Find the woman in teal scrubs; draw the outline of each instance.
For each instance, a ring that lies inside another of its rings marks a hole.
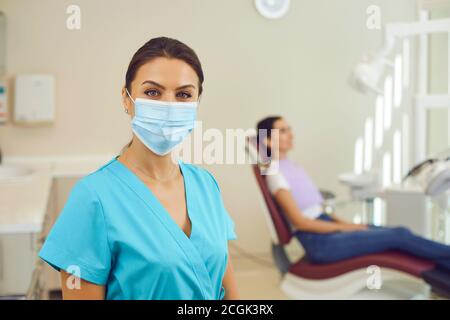
[[[177,40],[166,38],[156,38],[149,41],[135,53],[129,65],[122,94],[125,111],[132,119],[133,138],[124,151],[94,172],[79,180],[72,190],[65,206],[49,234],[39,254],[42,259],[61,272],[63,299],[238,299],[238,294],[228,251],[228,240],[237,239],[233,222],[224,206],[219,187],[214,177],[206,170],[179,160],[172,161],[171,151],[191,132],[196,115],[197,103],[202,92],[203,74],[200,62],[192,49]]]

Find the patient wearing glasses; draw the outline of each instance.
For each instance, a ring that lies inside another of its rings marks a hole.
[[[334,214],[329,215],[323,212],[323,198],[318,188],[302,167],[289,158],[288,154],[293,148],[293,133],[287,121],[279,116],[263,118],[257,125],[257,130],[267,130],[267,136],[261,139],[258,134],[258,145],[264,144],[271,159],[271,168],[278,168],[265,177],[269,189],[275,200],[286,216],[294,235],[298,238],[304,249],[309,260],[314,263],[329,263],[366,254],[377,253],[388,250],[398,250],[419,257],[433,261],[444,270],[450,272],[450,246],[429,240],[414,234],[408,229],[404,227],[382,227],[369,225],[349,223],[341,219]],[[278,149],[272,145],[271,137],[271,129],[279,129]],[[279,152],[271,152],[271,147]]]

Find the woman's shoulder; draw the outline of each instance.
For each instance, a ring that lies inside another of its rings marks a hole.
[[[266,180],[268,188],[272,195],[273,195],[280,189],[285,189],[290,190],[290,186],[283,172],[280,167],[280,163],[278,162],[273,162],[269,168],[266,173]]]
[[[108,180],[108,175],[106,174],[106,170],[115,160],[115,158],[103,164],[99,167],[88,173],[82,177],[77,180],[73,186],[72,191],[73,194],[77,194],[80,196],[96,198],[96,189],[100,186],[108,185],[107,178]]]

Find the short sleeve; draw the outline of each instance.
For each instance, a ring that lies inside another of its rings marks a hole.
[[[274,195],[278,190],[283,189],[290,190],[290,186],[283,174],[280,171],[275,174],[266,176],[266,180],[268,188],[271,194]]]
[[[111,254],[108,242],[106,224],[101,204],[96,194],[82,178],[75,185],[71,191],[68,199],[58,218],[49,233],[44,244],[39,253],[39,257],[45,261],[58,271],[63,270],[79,277],[84,280],[100,285],[106,284],[109,274],[111,263]]]
[[[209,171],[205,170],[211,178],[213,181],[218,191],[218,196],[219,194],[222,210],[223,216],[225,220],[225,226],[226,230],[227,240],[237,240],[237,235],[235,229],[235,224],[233,220],[224,205],[222,197],[220,188],[216,180],[212,174]]]

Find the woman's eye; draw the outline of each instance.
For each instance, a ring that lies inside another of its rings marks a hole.
[[[154,89],[149,90],[145,91],[145,94],[150,96],[155,97],[159,95],[159,91]]]
[[[177,98],[178,97],[182,98],[187,99],[192,97],[192,95],[186,92],[180,92],[177,94]]]

